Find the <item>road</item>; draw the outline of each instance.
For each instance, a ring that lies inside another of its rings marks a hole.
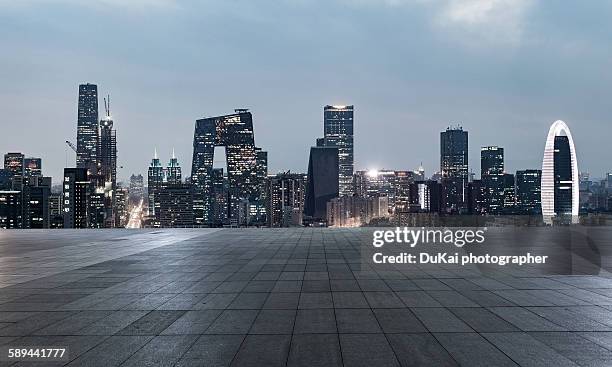
[[[142,227],[143,205],[144,200],[141,200],[139,204],[132,209],[129,216],[129,220],[127,225],[126,228],[140,228]]]

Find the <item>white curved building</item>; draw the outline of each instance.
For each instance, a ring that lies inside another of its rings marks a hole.
[[[571,133],[565,122],[558,120],[550,127],[545,147],[542,166],[541,195],[542,212],[545,223],[552,224],[555,217],[566,223],[578,223],[579,205],[579,184],[577,160],[575,148]]]

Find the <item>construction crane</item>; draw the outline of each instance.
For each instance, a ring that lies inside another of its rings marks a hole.
[[[77,152],[77,148],[74,144],[67,140],[65,142],[75,153]]]

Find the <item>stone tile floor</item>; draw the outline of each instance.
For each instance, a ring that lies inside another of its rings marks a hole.
[[[427,267],[415,266],[380,272],[361,267],[359,230],[307,229],[227,229],[209,230],[0,231],[0,344],[14,346],[69,346],[69,363],[20,362],[14,365],[125,366],[583,366],[612,366],[612,279],[607,276],[480,275],[470,270],[463,271],[437,266]]]

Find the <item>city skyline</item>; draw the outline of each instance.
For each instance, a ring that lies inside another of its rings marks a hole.
[[[44,164],[45,174],[60,178],[62,167],[75,158],[63,142],[74,139],[76,104],[75,85],[87,82],[99,84],[100,95],[113,94],[113,112],[119,148],[119,177],[123,182],[133,173],[144,173],[155,146],[162,155],[168,155],[173,147],[182,162],[189,162],[194,119],[222,114],[237,108],[250,108],[258,135],[256,144],[270,152],[270,171],[305,172],[312,139],[321,135],[322,106],[329,104],[355,104],[355,169],[381,168],[414,169],[422,162],[429,175],[437,166],[436,135],[449,124],[459,122],[470,132],[471,147],[494,145],[506,147],[507,171],[539,167],[542,138],[551,122],[562,118],[574,131],[581,169],[599,177],[610,169],[600,150],[607,142],[612,111],[607,99],[612,85],[609,68],[610,50],[601,46],[609,29],[605,17],[611,5],[597,1],[571,7],[529,0],[512,3],[494,0],[489,10],[476,11],[481,1],[326,1],[326,15],[322,15],[319,1],[263,2],[256,7],[247,1],[193,3],[184,1],[120,2],[111,0],[89,2],[28,0],[17,4],[2,2],[2,44],[11,56],[0,61],[4,82],[0,88],[3,126],[13,131],[0,137],[2,151],[22,151],[28,155],[49,157]],[[466,19],[460,8],[472,4],[474,19]],[[104,16],[106,26],[103,32],[89,26]],[[477,149],[471,150],[469,167],[478,167]],[[221,19],[234,25],[231,29],[221,26]],[[292,136],[287,142],[277,136]]]

